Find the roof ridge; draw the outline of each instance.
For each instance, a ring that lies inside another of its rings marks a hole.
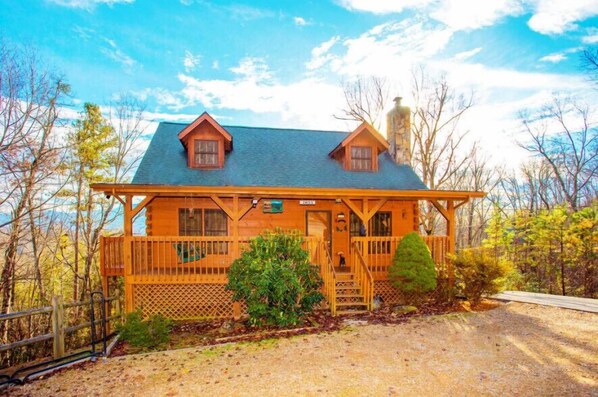
[[[304,128],[292,128],[270,127],[250,126],[228,125],[220,125],[224,128],[241,128],[248,129],[271,130],[286,131],[309,132],[339,133],[346,134],[350,133],[349,131],[329,130],[306,129]],[[169,124],[173,125],[186,126],[190,125],[190,123],[175,122],[169,121],[160,121],[159,124]]]

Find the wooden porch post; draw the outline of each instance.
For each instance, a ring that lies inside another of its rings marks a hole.
[[[133,196],[127,194],[123,203],[124,211],[124,243],[123,247],[124,261],[125,287],[125,313],[129,313],[134,310],[133,303],[133,286],[131,282],[132,272],[132,243],[133,225],[132,221],[133,215],[133,208],[132,204]]]
[[[456,246],[455,242],[456,240],[455,217],[455,206],[453,200],[447,200],[447,206],[446,213],[448,245],[447,253],[454,254],[456,250]],[[454,274],[454,270],[450,259],[447,263],[448,282],[449,288],[452,291],[454,284],[455,279]]]

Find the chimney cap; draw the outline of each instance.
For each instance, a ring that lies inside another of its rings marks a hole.
[[[401,104],[402,97],[398,96],[393,99],[394,103],[395,101],[395,106],[399,107]]]

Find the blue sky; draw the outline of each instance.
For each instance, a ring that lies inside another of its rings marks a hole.
[[[518,129],[516,118],[520,109],[537,107],[556,92],[574,95],[595,105],[596,95],[580,68],[580,50],[585,46],[598,44],[598,0],[439,0],[221,1],[183,0],[178,1],[120,0],[0,0],[0,34],[10,42],[35,47],[51,67],[61,72],[72,86],[74,110],[86,100],[104,105],[120,94],[132,94],[146,102],[149,116],[156,120],[191,120],[206,109],[223,124],[328,129],[350,129],[353,125],[333,119],[343,105],[341,82],[353,80],[356,75],[385,77],[392,88],[392,96],[400,94],[410,103],[410,73],[416,65],[423,65],[432,73],[446,73],[451,84],[462,92],[475,92],[475,106],[462,124],[474,138],[484,141],[489,151],[510,150]]]

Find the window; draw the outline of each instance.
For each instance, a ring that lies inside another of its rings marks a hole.
[[[179,236],[226,236],[228,232],[227,225],[227,216],[222,210],[216,209],[184,208],[179,208]]]
[[[378,212],[370,219],[367,230],[369,236],[392,236],[392,231],[391,222],[392,216],[392,212]],[[390,241],[376,241],[369,243],[369,254],[389,254],[391,250]],[[361,236],[360,230],[362,223],[360,219],[352,211],[350,214],[350,237],[357,237]]]
[[[228,218],[224,211],[217,209],[185,208],[179,208],[179,236],[226,236],[228,232],[227,222]],[[194,250],[199,250],[201,255],[212,254],[219,254],[224,255],[228,254],[229,241],[203,241],[194,243]]]
[[[391,222],[392,216],[392,212],[376,212],[369,222],[367,230],[369,236],[392,236],[392,231]],[[350,237],[360,237],[361,220],[352,211],[350,214]]]
[[[203,234],[202,210],[194,208],[180,208],[179,211],[179,236],[202,236]]]
[[[372,148],[368,146],[351,146],[351,170],[358,171],[370,171],[373,169],[372,164]]]
[[[195,166],[215,167],[218,166],[218,141],[214,140],[195,140],[194,154],[194,162]]]
[[[222,210],[214,209],[207,209],[203,211],[205,215],[204,230],[204,236],[226,236],[228,231],[227,228],[227,216]]]

